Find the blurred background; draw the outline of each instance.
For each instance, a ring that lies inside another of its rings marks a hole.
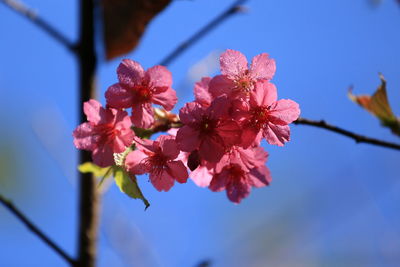
[[[293,125],[291,140],[284,148],[264,145],[270,155],[268,163],[273,179],[270,187],[253,190],[250,196],[239,205],[229,202],[224,192],[216,193],[197,187],[190,181],[186,184],[176,184],[169,192],[158,193],[145,176],[139,178],[139,185],[152,206],[145,212],[142,201],[128,198],[112,183],[102,199],[98,266],[208,266],[395,266],[400,266],[400,196],[399,151],[363,144],[356,144],[353,140],[324,130],[302,125]],[[300,103],[303,118],[321,119],[357,133],[399,143],[399,138],[380,126],[378,120],[350,101],[346,96],[348,87],[353,84],[355,93],[372,94],[380,83],[377,72],[382,72],[386,78],[389,100],[395,113],[400,115],[400,5],[394,0],[378,1],[358,0],[252,1],[245,3],[247,12],[233,16],[190,48],[169,66],[179,98],[176,113],[184,103],[193,99],[192,84],[203,76],[215,75],[219,70],[218,56],[227,48],[242,51],[249,59],[264,51],[277,61],[277,73],[272,81],[277,85],[279,98],[290,98]],[[71,54],[39,29],[4,6],[0,7],[0,193],[11,200],[34,222],[71,255],[75,255],[77,224],[77,152],[72,143],[72,131],[77,125],[77,64]],[[123,57],[134,59],[147,68],[159,63],[170,51],[230,5],[231,0],[175,0],[151,22],[135,51]],[[0,266],[68,266],[65,262],[45,245],[8,211],[0,205]],[[24,0],[24,2],[72,40],[77,40],[78,14],[77,1]],[[98,99],[104,104],[104,91],[117,80],[115,71],[122,57],[108,62],[102,57],[98,69]]]

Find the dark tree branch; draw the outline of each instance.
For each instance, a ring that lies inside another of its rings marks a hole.
[[[201,38],[214,29],[220,24],[233,15],[241,12],[244,9],[240,5],[247,1],[245,0],[237,0],[223,12],[218,16],[211,21],[201,29],[190,37],[185,41],[183,42],[177,47],[158,64],[161,65],[167,66],[181,54]]]
[[[95,74],[97,61],[95,51],[95,41],[94,20],[95,0],[80,0],[80,32],[79,43],[77,47],[77,52],[79,68],[79,97],[78,101],[79,119],[80,123],[86,122],[86,117],[83,111],[83,103],[91,98],[95,98]],[[78,267],[94,267],[96,258],[96,248],[98,221],[99,195],[97,189],[95,177],[89,173],[79,173],[79,217],[78,256]],[[91,154],[87,151],[80,150],[79,155],[79,163],[81,164],[91,160]]]
[[[317,127],[343,135],[353,139],[358,143],[366,143],[378,146],[385,147],[397,150],[400,150],[400,144],[392,143],[385,141],[368,137],[366,136],[360,135],[338,127],[327,123],[323,120],[315,121],[316,120],[311,120],[304,118],[300,118],[294,122],[294,124],[307,125]]]
[[[400,144],[393,143],[361,135],[352,132],[327,123],[323,120],[317,121],[304,118],[300,118],[293,122],[293,123],[297,125],[307,125],[317,127],[343,135],[353,139],[358,143],[365,143],[372,144],[378,146],[390,148],[400,150]],[[135,127],[132,128],[138,136],[144,136],[149,137],[154,134],[161,132],[165,132],[173,128],[178,128],[182,127],[182,123],[177,118],[173,121],[165,120],[161,120],[157,121],[151,129],[143,129]]]
[[[21,2],[14,0],[0,0],[1,4],[2,3],[17,13],[26,18],[34,24],[40,28],[50,36],[61,44],[69,50],[73,52],[75,51],[75,47],[73,43],[61,33],[52,26],[47,22],[40,18],[36,13]]]
[[[37,236],[51,248],[64,259],[72,265],[70,266],[75,266],[75,261],[65,252],[56,244],[48,237],[37,227],[31,222],[29,220],[25,215],[14,206],[11,202],[0,195],[0,203],[2,204],[10,211],[31,231]]]

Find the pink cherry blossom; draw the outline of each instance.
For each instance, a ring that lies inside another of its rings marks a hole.
[[[264,53],[257,55],[253,59],[249,70],[246,57],[238,51],[227,49],[220,57],[220,65],[222,74],[215,77],[210,81],[209,90],[214,97],[216,97],[226,93],[230,99],[239,98],[248,98],[249,94],[253,89],[255,84],[258,80],[271,80],[275,72],[276,68],[275,61],[269,58],[268,54]]]
[[[194,170],[189,174],[190,177],[195,184],[200,187],[208,187],[212,179],[214,172],[213,168],[213,164],[206,161],[202,161],[200,165]]]
[[[240,142],[241,132],[238,123],[228,117],[229,102],[226,97],[222,96],[214,100],[206,110],[199,104],[195,102],[187,103],[180,111],[180,118],[183,125],[177,133],[176,139],[182,151],[189,152],[198,149],[201,158],[210,162],[218,162],[224,154],[226,149],[231,146]]]
[[[268,157],[268,153],[261,147],[257,146],[258,147],[250,147],[246,149],[239,146],[232,146],[224,155],[221,159],[215,166],[215,172],[218,173],[227,165],[232,164],[236,164],[240,166],[243,170],[247,172],[256,167],[260,167],[266,163]]]
[[[173,185],[175,180],[181,183],[186,183],[188,177],[188,173],[186,168],[182,161],[177,159],[180,152],[174,137],[166,135],[160,135],[155,141],[136,139],[137,150],[133,151],[127,155],[125,162],[128,171],[134,174],[140,174],[149,173],[150,180],[154,187],[159,191],[168,191]]]
[[[209,84],[212,78],[210,77],[203,77],[200,82],[196,82],[194,88],[195,102],[199,103],[202,106],[206,108],[210,106],[213,99],[213,98],[209,91]]]
[[[132,113],[131,118],[135,126],[143,128],[150,128],[154,121],[154,112],[151,104],[161,105],[167,110],[171,110],[177,102],[176,92],[171,88],[172,82],[172,74],[163,66],[158,65],[150,68],[145,72],[142,67],[138,62],[128,59],[124,59],[117,69],[117,73],[119,82],[109,87],[105,94],[108,106],[116,108],[132,108]]]
[[[241,202],[241,200],[249,195],[252,187],[261,187],[269,185],[272,179],[268,168],[264,165],[256,168],[251,169],[249,172],[244,171],[238,164],[229,164],[224,167],[220,173],[214,175],[209,186],[209,189],[215,192],[217,192],[225,190],[229,200],[237,204]]]
[[[74,142],[75,146],[79,149],[92,151],[93,162],[99,166],[104,167],[110,166],[114,164],[113,153],[120,153],[124,151],[126,147],[131,145],[134,137],[134,133],[130,128],[132,124],[128,115],[125,111],[113,109],[104,109],[98,101],[92,99],[84,103],[84,113],[86,114],[88,121],[78,126],[73,132]]]
[[[243,117],[242,120],[243,134],[242,132],[243,146],[247,147],[250,145],[258,145],[262,137],[264,137],[268,143],[280,146],[282,146],[290,140],[290,131],[289,124],[296,120],[299,117],[300,113],[299,105],[294,101],[286,99],[277,100],[277,93],[276,88],[272,83],[263,81],[258,81],[250,96],[250,107]]]

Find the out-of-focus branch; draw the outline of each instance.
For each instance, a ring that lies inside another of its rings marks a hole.
[[[64,259],[72,266],[75,266],[75,261],[65,252],[56,244],[48,237],[37,227],[20,211],[8,200],[4,198],[4,197],[0,195],[0,203],[2,204],[11,212],[31,231],[37,236],[51,248]]]
[[[312,120],[304,118],[300,118],[292,123],[302,125],[307,125],[317,127],[343,135],[353,139],[358,143],[366,143],[374,145],[393,149],[398,150],[400,150],[400,144],[393,143],[361,135],[357,134],[333,125],[327,123],[323,120],[315,121],[317,120]]]
[[[95,30],[94,22],[95,0],[80,0],[80,33],[79,42],[77,48],[77,56],[79,67],[78,110],[80,124],[86,121],[86,116],[83,111],[83,103],[88,100],[95,97],[95,76],[97,61],[95,50]],[[89,173],[79,173],[79,211],[78,218],[79,222],[78,251],[77,267],[94,267],[96,260],[96,246],[98,226],[99,193],[97,189],[95,177]],[[81,150],[79,153],[79,164],[92,160],[89,152]]]
[[[50,36],[61,44],[69,50],[73,52],[75,51],[75,47],[73,43],[61,33],[52,26],[47,22],[38,16],[36,12],[26,6],[26,5],[19,1],[13,0],[0,0],[0,3],[2,3],[17,13],[26,18],[34,24],[40,28]]]
[[[214,29],[220,24],[233,15],[237,14],[243,11],[243,9],[240,5],[246,2],[248,0],[236,0],[235,2],[219,15],[211,21],[201,29],[179,45],[158,64],[161,65],[167,66],[181,54],[201,38]]]

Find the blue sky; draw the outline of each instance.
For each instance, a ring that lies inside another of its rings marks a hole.
[[[311,127],[293,125],[291,141],[283,148],[264,145],[270,155],[268,164],[274,180],[269,188],[256,189],[239,206],[229,202],[224,193],[216,193],[197,187],[190,181],[185,185],[178,184],[168,193],[159,193],[147,181],[147,177],[139,177],[142,190],[152,205],[145,213],[141,202],[127,198],[113,184],[103,196],[99,242],[99,266],[194,266],[207,258],[216,266],[393,266],[400,260],[399,203],[400,197],[399,152],[363,144],[356,144],[350,139]],[[348,86],[353,84],[355,93],[372,93],[379,84],[378,72],[382,72],[387,79],[389,100],[395,113],[400,114],[400,36],[400,8],[395,0],[385,0],[378,6],[371,5],[368,0],[306,1],[253,1],[247,3],[248,12],[231,18],[193,46],[169,66],[179,98],[176,110],[192,98],[193,66],[207,58],[215,65],[216,55],[227,48],[239,50],[249,58],[266,51],[277,63],[277,72],[273,80],[277,87],[279,97],[293,99],[299,103],[304,117],[325,120],[355,132],[395,142],[400,140],[381,127],[376,119],[350,101],[346,95]],[[71,133],[77,125],[76,101],[77,65],[74,59],[65,49],[28,22],[0,5],[0,133],[0,193],[13,200],[16,205],[71,255],[75,254],[77,193],[76,182],[76,151],[73,146]],[[139,61],[146,69],[156,64],[182,41],[222,11],[231,1],[175,1],[151,23],[136,50],[125,57]],[[0,266],[68,266],[30,232],[4,208],[0,207]],[[73,40],[77,38],[77,1],[31,1],[23,1],[38,11],[40,15]],[[108,62],[100,60],[97,79],[99,100],[104,103],[104,91],[117,80],[115,72],[121,58]],[[210,76],[219,70],[209,67]]]

